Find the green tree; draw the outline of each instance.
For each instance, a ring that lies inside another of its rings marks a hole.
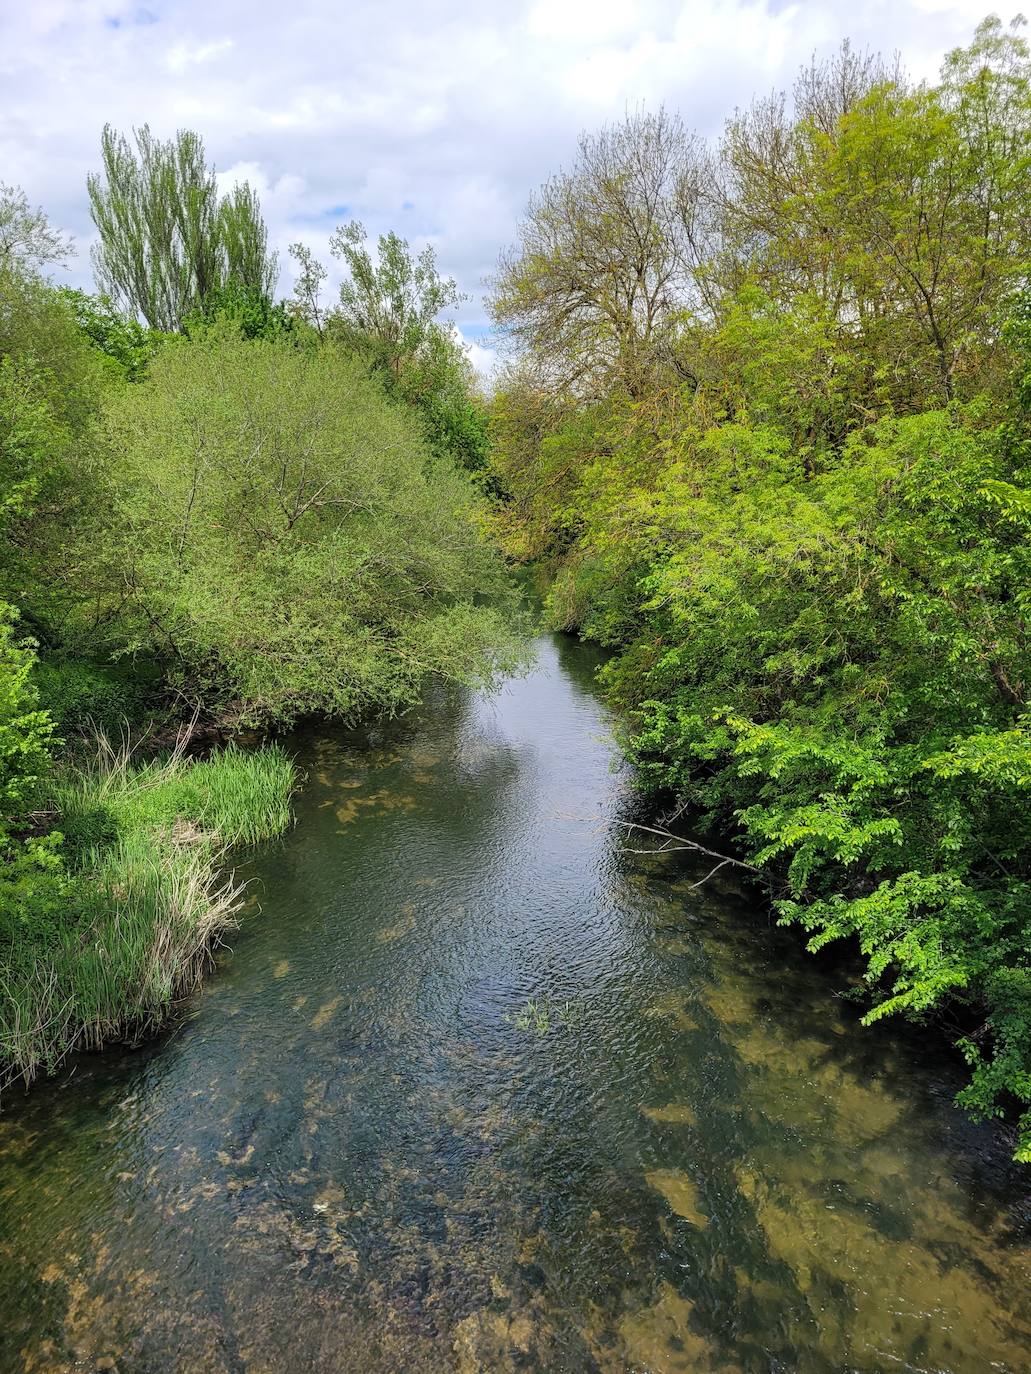
[[[710,274],[719,282],[717,313],[750,281],[783,307],[805,294],[820,302],[842,345],[867,367],[865,390],[857,399],[868,408],[914,409],[973,394],[988,382],[999,333],[994,312],[1007,288],[1020,282],[1028,261],[1029,228],[1024,194],[1031,136],[1031,69],[1018,21],[1008,33],[994,18],[981,25],[970,48],[951,54],[938,87],[912,85],[873,59],[860,60],[846,48],[835,62],[802,75],[791,107],[781,97],[762,101],[728,123],[719,156],[716,244]]]
[[[296,324],[296,315],[283,303],[274,303],[266,293],[256,288],[243,286],[231,279],[225,286],[210,293],[202,309],[187,316],[183,322],[183,332],[192,337],[217,322],[227,323],[236,328],[244,339],[269,338],[292,332]]]
[[[334,314],[334,329],[352,347],[370,352],[372,361],[397,381],[417,362],[430,340],[440,332],[436,317],[463,299],[453,278],[440,278],[431,244],[414,257],[407,242],[392,232],[380,236],[375,261],[366,246],[365,228],[356,220],[336,230],[331,240],[331,252],[343,262],[347,275],[340,289],[339,304]]]
[[[96,600],[95,555],[109,504],[103,494],[105,451],[99,423],[101,397],[115,376],[101,352],[88,340],[66,295],[30,272],[0,269],[0,508],[0,599],[14,604],[35,638],[47,646],[66,635],[90,637],[95,631],[95,616],[106,614]]]
[[[294,295],[289,304],[293,313],[315,330],[321,340],[324,335],[325,314],[321,304],[321,292],[328,275],[326,268],[317,260],[311,250],[302,241],[290,245],[289,252],[298,265],[298,275],[295,281]]]
[[[16,618],[12,607],[0,604],[0,867],[11,858],[10,847],[25,824],[26,814],[37,797],[38,786],[50,763],[53,726],[46,712],[41,709],[31,679],[34,657],[32,644],[16,636]]]
[[[79,329],[92,345],[109,360],[116,373],[131,381],[139,381],[145,374],[147,363],[157,345],[158,335],[141,325],[137,318],[125,315],[114,308],[108,300],[71,288],[61,288],[57,295],[70,306]]]
[[[621,712],[625,742],[641,782],[770,876],[779,917],[805,930],[811,950],[847,938],[866,959],[866,1022],[891,1014],[959,1017],[971,1078],[959,1099],[977,1114],[1017,1117],[1017,1158],[1031,1160],[1031,330],[1026,286],[1031,240],[1026,198],[1031,66],[1023,36],[991,19],[946,62],[940,83],[914,86],[898,70],[848,50],[803,72],[791,96],[764,100],[729,121],[722,143],[702,158],[711,176],[680,179],[679,222],[671,215],[658,262],[677,252],[690,278],[658,311],[662,344],[631,387],[601,282],[621,283],[642,259],[596,214],[582,234],[612,253],[611,268],[577,276],[588,263],[573,211],[592,187],[573,198],[563,177],[540,193],[534,237],[522,239],[497,302],[527,351],[494,402],[495,459],[509,493],[507,544],[551,559],[550,621],[612,646],[603,677]]]
[[[147,125],[135,131],[135,152],[128,139],[107,125],[102,138],[103,171],[88,178],[91,213],[101,238],[93,253],[95,275],[101,291],[158,330],[178,332],[187,316],[204,309],[211,296],[232,283],[270,297],[278,277],[277,256],[269,252],[257,197],[247,184],[237,186],[227,197],[219,198],[214,171],[207,165],[201,137],[185,129],[166,142],[154,137]]]
[[[976,1030],[965,1042],[976,1075],[963,1100],[980,1111],[995,1113],[1010,1096],[1031,1105],[1027,1066],[1029,950],[1031,736],[1029,729],[1031,522],[1017,500],[999,505],[992,488],[1026,498],[1028,477],[1001,429],[984,430],[976,416],[929,412],[856,433],[841,464],[813,476],[780,432],[727,424],[700,435],[684,430],[656,490],[633,498],[599,483],[580,560],[591,572],[586,625],[623,646],[607,677],[627,711],[641,775],[701,813],[708,825],[737,835],[744,855],[787,879],[781,915],[806,927],[815,950],[833,939],[853,937],[867,958],[872,1020],[891,1012],[922,1015],[948,1001],[965,1003]],[[636,591],[634,617],[620,621],[605,617],[627,579]]]
[[[272,298],[278,279],[278,255],[269,252],[267,228],[262,217],[259,198],[249,183],[236,184],[231,192],[222,198],[219,208],[219,226],[223,263],[224,286],[232,286],[268,300]]]
[[[364,362],[392,397],[415,408],[430,452],[437,458],[447,458],[479,476],[480,484],[491,490],[487,409],[479,396],[474,371],[451,325],[438,316],[464,299],[453,279],[440,277],[431,245],[415,256],[407,242],[392,232],[380,237],[375,258],[366,245],[365,229],[354,221],[338,229],[331,240],[332,252],[344,262],[347,274],[336,307],[324,312],[319,297],[328,273],[304,244],[293,244],[290,250],[299,267],[291,310],[312,327],[320,338],[331,337]]]
[[[229,720],[286,721],[312,711],[354,719],[367,711],[396,711],[416,700],[427,676],[483,682],[519,656],[507,623],[505,582],[501,565],[486,543],[469,483],[452,465],[428,465],[414,416],[390,402],[360,364],[333,345],[300,350],[284,337],[245,341],[228,325],[162,350],[151,363],[147,382],[110,394],[108,422],[113,444],[124,459],[113,496],[123,533],[111,556],[124,582],[136,642],[162,654],[181,692]]]

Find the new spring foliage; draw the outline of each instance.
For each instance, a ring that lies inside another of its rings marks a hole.
[[[638,115],[582,142],[576,165],[550,181],[532,201],[517,249],[501,263],[495,309],[525,347],[494,407],[500,476],[513,498],[500,524],[515,549],[552,560],[552,622],[601,640],[617,650],[604,679],[625,711],[627,747],[646,783],[716,830],[737,835],[742,855],[788,884],[778,913],[805,930],[812,950],[847,938],[866,959],[866,1018],[951,1012],[972,1074],[961,1100],[980,1115],[1016,1110],[1019,1158],[1031,1160],[1031,308],[1026,290],[1031,244],[1026,192],[1031,144],[1031,65],[1020,30],[986,20],[969,48],[950,55],[937,86],[911,84],[898,70],[849,50],[802,72],[792,95],[763,100],[731,119],[717,147],[689,139],[673,114]]]

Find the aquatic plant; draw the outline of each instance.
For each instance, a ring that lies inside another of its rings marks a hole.
[[[539,1037],[545,1036],[553,1029],[560,1027],[569,1028],[582,1013],[582,1008],[570,1001],[559,1003],[553,1002],[545,996],[540,998],[527,998],[518,1011],[512,1014],[506,1013],[504,1019],[521,1031],[529,1032]]]

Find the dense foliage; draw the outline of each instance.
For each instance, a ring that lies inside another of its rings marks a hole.
[[[128,653],[131,627],[106,569],[118,532],[111,499],[115,479],[123,490],[125,474],[103,425],[102,399],[142,374],[152,343],[132,321],[121,320],[102,302],[51,288],[18,261],[0,268],[0,1084],[57,1064],[70,1049],[156,1023],[204,966],[214,938],[233,918],[239,894],[220,872],[226,844],[281,830],[288,820],[293,765],[274,749],[189,765],[181,756],[162,766],[132,767],[128,755],[113,755],[86,772],[65,742],[90,722],[117,732],[142,713],[161,676],[156,664],[110,663],[112,653]]]
[[[138,764],[129,750],[102,749],[96,761],[59,770],[43,794],[65,828],[42,853],[11,862],[0,886],[0,1086],[17,1075],[29,1081],[42,1069],[53,1069],[73,1048],[96,1047],[125,1032],[136,1034],[161,1023],[171,1003],[195,986],[221,933],[235,924],[243,890],[225,872],[227,847],[279,834],[288,824],[295,769],[287,754],[273,746],[246,753],[231,747],[205,760],[189,762],[176,752],[169,760]]]
[[[147,382],[114,393],[106,411],[107,432],[119,455],[124,481],[115,495],[118,533],[111,553],[124,581],[123,618],[140,640],[168,657],[170,681],[228,719],[279,723],[311,711],[351,718],[371,710],[397,711],[416,700],[426,675],[481,682],[514,658],[515,647],[499,611],[507,596],[496,556],[484,540],[470,486],[452,463],[429,461],[410,413],[391,403],[373,377],[331,342],[307,350],[277,339],[247,341],[217,329],[202,338],[163,350],[152,362]]]
[[[474,372],[452,329],[437,317],[463,300],[453,279],[440,277],[432,245],[413,256],[408,243],[392,232],[379,237],[375,256],[369,251],[361,223],[352,222],[338,229],[331,238],[331,250],[346,272],[335,307],[323,310],[320,300],[321,285],[329,274],[302,243],[290,249],[298,264],[294,311],[323,337],[334,340],[372,372],[389,396],[411,408],[419,420],[424,440],[435,457],[447,457],[467,469],[483,484],[488,464],[489,444],[486,409],[476,391]]]
[[[950,1008],[973,1076],[961,1099],[978,1114],[1020,1113],[1019,1157],[1031,1160],[1031,303],[1027,290],[1031,229],[1026,191],[1031,143],[1031,68],[1023,38],[989,19],[932,88],[845,49],[834,62],[802,72],[791,100],[774,97],[733,118],[717,149],[690,140],[671,115],[639,115],[582,142],[576,166],[543,187],[496,282],[496,313],[522,347],[494,406],[500,480],[513,497],[501,523],[515,551],[552,560],[551,618],[617,650],[604,676],[627,721],[627,744],[644,780],[700,824],[737,836],[741,855],[777,878],[780,916],[805,928],[812,948],[852,938],[867,960],[868,1021],[897,1011],[915,1017]]]
[[[307,712],[349,718],[410,707],[430,677],[483,685],[520,660],[521,648],[503,563],[489,543],[461,416],[479,416],[482,467],[486,429],[463,354],[434,316],[450,298],[425,254],[417,270],[418,331],[407,324],[408,297],[379,277],[379,314],[332,312],[329,330],[291,303],[272,301],[276,270],[255,196],[244,186],[222,200],[195,134],[162,143],[143,128],[135,145],[105,130],[103,175],[90,179],[102,297],[53,286],[43,274],[69,247],[19,191],[0,186],[0,1083],[53,1067],[70,1050],[157,1025],[173,1000],[193,985],[241,899],[225,868],[227,847],[280,832],[288,822],[294,765],[276,746],[187,758],[181,736],[218,740],[242,724],[281,727]],[[391,237],[391,273],[412,262],[403,241]],[[403,358],[394,366],[384,340],[401,340]],[[353,233],[347,240],[356,269],[364,251]],[[132,733],[122,750],[105,742]]]
[[[103,136],[103,174],[90,179],[101,296],[56,289],[42,275],[69,247],[17,190],[0,188],[0,1058],[28,1075],[68,1050],[154,1020],[197,973],[237,899],[220,874],[225,845],[283,827],[293,771],[276,749],[193,762],[111,753],[86,766],[80,740],[87,723],[200,720],[218,730],[407,708],[430,676],[483,684],[520,661],[503,564],[489,545],[483,491],[505,498],[493,520],[510,552],[551,565],[550,618],[615,650],[604,674],[642,780],[700,826],[735,836],[741,855],[773,878],[781,918],[805,930],[812,949],[847,938],[866,958],[866,1017],[950,1015],[972,1073],[962,1101],[982,1116],[1017,1111],[1019,1157],[1031,1161],[1031,286],[1031,62],[1020,32],[987,20],[931,86],[849,49],[802,72],[793,92],[735,115],[715,148],[689,136],[672,113],[638,113],[581,141],[576,163],[541,187],[494,282],[495,316],[518,347],[488,415],[452,326],[439,317],[460,301],[455,283],[393,233],[371,248],[359,223],[338,229],[330,246],[346,274],[335,305],[321,305],[326,269],[299,243],[293,300],[274,302],[276,268],[255,196],[246,186],[221,199],[198,137]]]

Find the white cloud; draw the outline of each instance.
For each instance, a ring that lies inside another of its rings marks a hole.
[[[372,236],[392,227],[416,243],[433,242],[442,268],[474,297],[458,314],[480,370],[490,367],[481,285],[514,231],[530,190],[574,154],[578,131],[621,116],[628,105],[668,103],[701,133],[714,134],[734,107],[791,80],[798,66],[849,37],[859,46],[899,52],[918,76],[932,75],[946,50],[969,39],[987,0],[597,0],[402,0],[391,6],[376,0],[292,0],[288,7],[234,0],[0,0],[0,169],[86,248],[92,235],[84,177],[97,166],[100,131],[106,120],[125,131],[146,122],[163,137],[184,126],[198,129],[225,186],[244,176],[257,187],[282,266],[281,290],[292,285],[286,246],[301,237],[323,255],[334,225],[360,217]],[[88,285],[89,254],[81,250],[68,276]]]
[[[178,73],[190,66],[206,63],[228,51],[233,47],[233,41],[228,37],[221,40],[193,45],[186,43],[177,43],[169,52],[166,59],[166,64],[170,71]]]
[[[226,194],[237,184],[248,182],[259,195],[266,213],[288,214],[296,207],[301,206],[307,187],[304,177],[286,172],[274,182],[270,181],[268,170],[258,161],[238,161],[224,170],[216,170],[216,182],[220,194]]]
[[[537,0],[529,6],[525,27],[531,36],[544,40],[577,43],[588,37],[595,42],[620,37],[630,38],[648,28],[663,6],[636,0],[559,0]]]
[[[489,387],[499,361],[498,351],[493,347],[478,340],[467,338],[462,332],[460,327],[456,325],[452,330],[455,340],[460,344],[483,383]]]

